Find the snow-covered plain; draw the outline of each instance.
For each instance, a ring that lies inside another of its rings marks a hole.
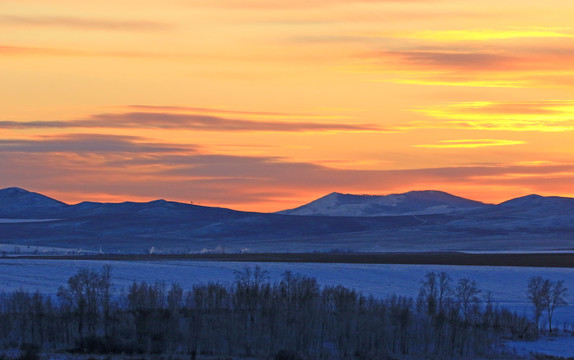
[[[134,281],[177,283],[188,289],[195,283],[217,282],[230,283],[234,278],[234,271],[246,266],[258,265],[269,272],[270,281],[280,280],[282,273],[287,270],[315,277],[321,285],[335,285],[340,284],[377,297],[382,297],[393,294],[416,297],[421,281],[426,273],[431,271],[438,272],[445,271],[456,281],[461,278],[466,277],[476,280],[484,295],[490,291],[494,299],[499,305],[524,313],[530,313],[530,308],[526,296],[527,281],[532,276],[540,276],[554,280],[564,280],[569,290],[568,299],[571,306],[558,309],[556,313],[556,324],[562,325],[563,322],[574,323],[574,269],[472,266],[414,265],[294,263],[257,263],[202,261],[104,261],[21,259],[5,258],[0,260],[0,288],[5,291],[22,289],[56,295],[58,286],[64,285],[69,277],[82,267],[98,268],[105,264],[111,264],[113,271],[113,278],[116,289],[124,288]]]
[[[270,280],[279,280],[283,272],[287,270],[315,277],[322,286],[340,284],[377,297],[383,297],[393,294],[416,297],[421,281],[426,273],[432,271],[437,272],[446,271],[455,281],[464,277],[474,279],[482,290],[482,296],[491,291],[493,298],[499,305],[520,313],[530,315],[531,309],[526,298],[527,280],[533,276],[540,276],[554,280],[565,280],[565,286],[570,289],[566,300],[572,305],[557,309],[553,322],[557,328],[566,327],[571,330],[574,326],[574,269],[554,268],[416,265],[356,264],[282,263],[259,263],[196,261],[102,261],[25,259],[4,258],[0,260],[0,290],[9,291],[20,289],[55,295],[59,286],[64,285],[69,277],[76,273],[79,268],[99,268],[105,264],[111,264],[115,289],[118,293],[134,281],[178,283],[189,290],[193,284],[212,282],[231,283],[235,277],[233,271],[248,266],[258,265],[268,271]],[[553,343],[563,347],[560,341],[544,345],[551,348]]]
[[[532,353],[537,354],[542,354],[554,356],[562,356],[570,358],[574,353],[574,336],[564,336],[554,337],[546,336],[548,337],[543,337],[534,342],[514,341],[510,341],[506,343],[507,347],[512,349],[519,355],[526,356]]]

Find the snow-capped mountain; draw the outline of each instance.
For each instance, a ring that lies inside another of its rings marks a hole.
[[[427,191],[413,191],[401,194],[379,195],[362,195],[344,194],[335,192],[318,199],[310,203],[294,209],[281,211],[278,213],[289,215],[339,216],[369,216],[417,215],[430,214],[443,214],[478,208],[486,206],[484,203],[456,196],[440,191],[429,190]]]

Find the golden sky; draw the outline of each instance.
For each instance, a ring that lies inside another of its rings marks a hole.
[[[574,196],[574,3],[570,0],[471,1],[467,0],[86,0],[2,0],[0,8],[0,187],[18,186],[71,203],[82,201],[148,201],[156,198],[256,211],[274,211],[294,207],[331,192],[386,194],[412,190],[435,189],[478,200],[495,203],[527,194]]]

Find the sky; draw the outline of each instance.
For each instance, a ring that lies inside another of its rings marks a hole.
[[[71,204],[86,200],[115,202],[163,199],[244,210],[267,212],[295,207],[332,192],[382,194],[434,189],[485,202],[496,203],[527,194],[574,196],[574,3],[570,0],[401,0],[85,0],[0,0],[0,188],[15,186],[38,192]]]

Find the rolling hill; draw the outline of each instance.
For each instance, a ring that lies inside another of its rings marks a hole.
[[[378,195],[361,195],[345,194],[334,192],[310,203],[294,209],[281,211],[278,213],[292,215],[350,216],[381,216],[404,215],[443,214],[487,206],[484,203],[459,197],[440,191],[429,190],[427,191],[413,191],[402,194]]]
[[[274,251],[289,252],[343,250],[366,251],[422,251],[540,249],[574,248],[574,199],[532,195],[512,200],[496,205],[490,205],[458,197],[439,191],[421,191],[383,196],[348,195],[333,193],[299,208],[274,214],[247,212],[167,201],[108,203],[84,202],[74,205],[69,205],[40,194],[17,188],[0,189],[0,244],[4,244],[4,248],[14,246],[78,249],[95,251],[141,253],[153,248],[163,252],[235,251]]]

